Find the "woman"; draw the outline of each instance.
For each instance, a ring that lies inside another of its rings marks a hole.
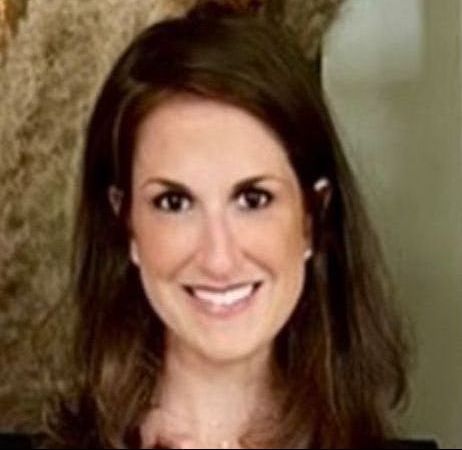
[[[392,313],[376,238],[370,229],[349,166],[343,154],[314,70],[288,32],[267,20],[255,8],[209,2],[193,10],[187,17],[158,23],[141,34],[123,54],[106,81],[90,121],[83,164],[80,204],[76,220],[74,267],[78,319],[74,360],[76,373],[73,397],[64,399],[50,421],[49,445],[109,447],[241,448],[380,447],[394,435],[387,413],[401,402],[406,391],[405,347],[396,317]]]

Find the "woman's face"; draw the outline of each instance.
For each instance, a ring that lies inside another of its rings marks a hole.
[[[301,189],[281,143],[263,123],[246,112],[233,106],[190,96],[178,96],[167,101],[155,109],[142,123],[138,132],[133,170],[133,193],[130,217],[131,235],[131,260],[139,267],[142,284],[153,309],[165,324],[170,342],[215,361],[229,362],[270,349],[273,340],[293,312],[301,293],[305,275],[303,253],[311,244],[311,222],[304,212]]]

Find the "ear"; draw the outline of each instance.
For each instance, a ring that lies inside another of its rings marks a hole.
[[[321,200],[322,204],[322,214],[324,215],[330,204],[332,196],[332,187],[330,181],[326,178],[322,176],[314,185],[314,189],[317,193]]]
[[[139,253],[138,248],[138,246],[134,238],[135,237],[131,237],[130,242],[130,258],[133,264],[139,267],[140,263]]]
[[[123,197],[123,192],[118,188],[113,185],[111,185],[108,190],[108,199],[111,206],[115,215],[119,216],[121,209]],[[138,247],[134,237],[133,238],[133,234],[130,238],[130,259],[134,265],[139,266],[140,262]]]
[[[113,211],[116,216],[119,216],[122,204],[123,197],[123,193],[120,189],[113,185],[111,185],[108,189],[108,199]]]

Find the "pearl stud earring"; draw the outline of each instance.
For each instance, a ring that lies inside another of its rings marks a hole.
[[[311,248],[307,249],[304,253],[304,258],[306,261],[310,259],[311,259],[312,255],[313,257],[313,252]]]

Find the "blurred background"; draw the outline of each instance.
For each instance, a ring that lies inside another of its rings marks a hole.
[[[346,2],[339,17],[324,42],[323,79],[351,160],[355,166],[375,223],[382,237],[387,258],[394,277],[400,303],[414,325],[418,352],[416,369],[412,376],[413,394],[410,408],[402,426],[410,435],[437,438],[443,447],[462,447],[462,0],[352,0]]]
[[[336,14],[336,20],[324,38],[322,48],[322,79],[343,141],[369,205],[372,218],[381,237],[397,291],[399,305],[414,327],[417,353],[410,408],[401,422],[404,437],[435,438],[443,448],[462,446],[462,198],[462,0],[286,0],[294,12],[303,5],[311,20],[300,24],[301,15],[294,13],[308,40],[319,38]],[[68,148],[78,148],[89,104],[113,56],[144,23],[161,14],[161,8],[146,17],[146,9],[161,5],[184,5],[194,0],[98,0],[82,2],[75,0],[0,0],[0,47],[11,52],[0,82],[0,132],[0,307],[0,430],[33,431],[31,418],[36,417],[40,370],[36,359],[47,361],[54,356],[51,347],[34,352],[27,329],[41,322],[44,309],[59,301],[64,284],[61,266],[66,260],[65,243],[69,216],[62,212],[72,189],[73,157]],[[27,144],[34,134],[42,146],[40,155],[32,157]],[[10,109],[31,112],[23,120],[11,118]],[[27,180],[30,186],[11,182],[12,172]],[[18,29],[19,20],[31,12],[31,19]],[[109,22],[106,5],[113,5],[113,20]],[[80,100],[73,110],[69,99]],[[29,178],[39,168],[41,177]],[[46,218],[40,205],[48,207]],[[316,49],[306,49],[314,57]],[[63,118],[57,126],[55,117]]]

